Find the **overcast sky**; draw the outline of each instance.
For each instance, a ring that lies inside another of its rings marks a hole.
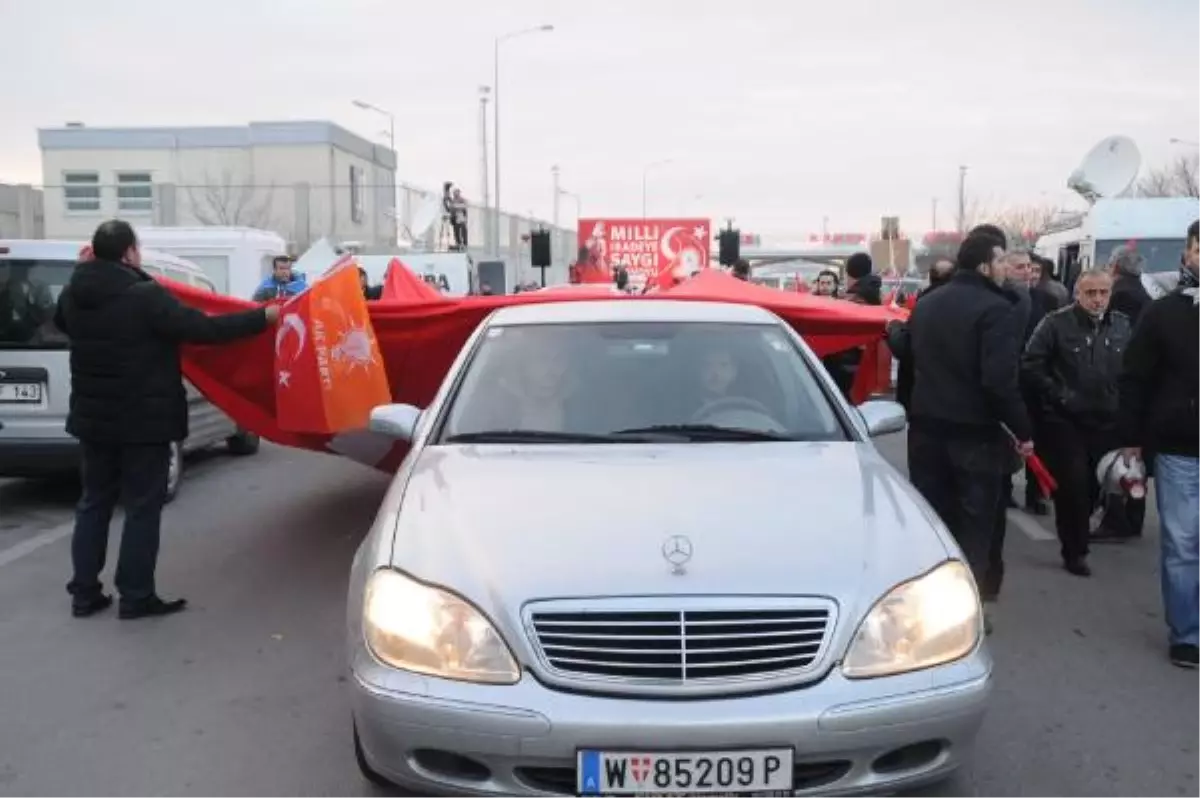
[[[560,164],[563,187],[581,195],[585,215],[640,215],[644,165],[671,158],[649,174],[649,214],[734,217],[743,231],[797,235],[819,230],[826,216],[831,231],[875,229],[882,214],[898,214],[907,231],[930,228],[933,198],[940,199],[939,226],[951,226],[959,164],[969,164],[969,189],[995,203],[1067,201],[1066,176],[1095,141],[1114,132],[1133,136],[1149,165],[1186,152],[1169,138],[1200,139],[1197,0],[1006,0],[1002,3],[920,0],[872,4],[855,0],[504,0],[0,0],[0,72],[4,86],[0,134],[0,182],[37,182],[41,175],[35,129],[79,120],[91,126],[216,125],[287,119],[328,119],[378,141],[386,122],[350,105],[357,97],[396,112],[400,180],[431,187],[453,178],[476,200],[481,192],[477,87],[491,83],[495,35],[548,22],[556,31],[510,40],[501,49],[502,200],[506,209],[550,218],[553,164]],[[564,200],[563,219],[575,210]]]

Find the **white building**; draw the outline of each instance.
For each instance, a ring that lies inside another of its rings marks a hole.
[[[253,227],[275,231],[299,251],[323,236],[385,245],[395,240],[396,153],[326,121],[252,123],[244,127],[92,128],[77,124],[39,131],[44,187],[45,235],[51,238],[87,238],[101,220],[117,217],[142,225],[221,225]]]
[[[29,185],[16,185],[0,184],[0,238],[21,239],[39,239],[44,237],[43,201],[42,192]]]

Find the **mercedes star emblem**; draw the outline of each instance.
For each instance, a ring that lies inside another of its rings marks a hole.
[[[693,555],[693,547],[690,539],[682,535],[672,535],[665,540],[662,547],[662,554],[665,560],[673,566],[672,573],[678,575],[683,575],[686,571],[684,566],[690,561]]]

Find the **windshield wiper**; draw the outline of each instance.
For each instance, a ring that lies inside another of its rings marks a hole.
[[[517,429],[498,429],[455,434],[448,436],[443,441],[448,443],[626,443],[631,441],[631,437],[617,434],[599,434]]]
[[[689,441],[702,442],[741,441],[794,441],[798,439],[786,434],[762,430],[706,424],[668,424],[618,430],[612,434],[619,436],[624,435],[655,434],[677,435]]]

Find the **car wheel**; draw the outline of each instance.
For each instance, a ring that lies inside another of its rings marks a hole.
[[[183,473],[183,451],[182,444],[174,441],[170,446],[170,457],[168,467],[167,488],[165,502],[172,502],[178,494]]]
[[[230,453],[237,456],[246,456],[255,454],[260,449],[260,440],[259,436],[251,432],[239,429],[237,433],[227,439],[227,446]]]
[[[397,787],[373,769],[367,761],[360,740],[356,725],[353,726],[353,742],[356,761],[361,773],[365,779],[374,785],[392,790]]]

